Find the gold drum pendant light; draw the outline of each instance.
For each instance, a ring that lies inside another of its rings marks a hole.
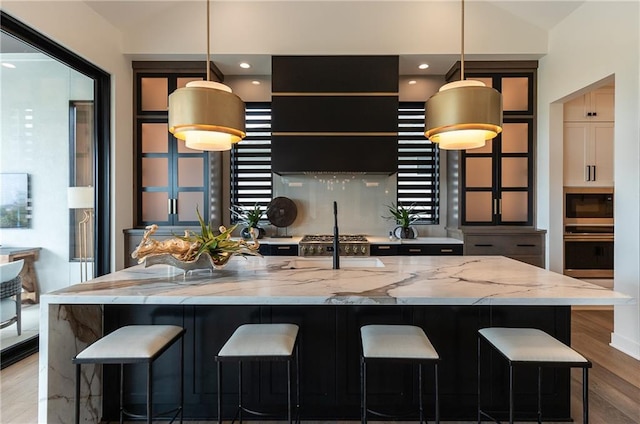
[[[450,83],[441,87],[439,91],[428,99],[425,105],[425,136],[433,142],[439,144],[440,149],[471,149],[484,146],[486,141],[495,138],[502,130],[502,96],[498,91],[479,81],[464,79],[464,0],[462,0],[462,21],[461,80]]]
[[[245,123],[245,104],[227,85],[210,81],[210,12],[210,0],[207,0],[207,46],[206,69],[207,77],[206,81],[194,81],[187,83],[186,87],[180,88],[169,95],[169,110],[168,117],[169,131],[177,138],[185,141],[186,147],[199,150],[216,151],[230,150],[233,144],[239,142],[246,136]]]

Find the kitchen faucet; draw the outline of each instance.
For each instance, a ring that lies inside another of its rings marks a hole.
[[[339,260],[339,235],[337,219],[337,202],[335,201],[333,202],[334,222],[334,226],[333,249],[333,269],[340,269]]]

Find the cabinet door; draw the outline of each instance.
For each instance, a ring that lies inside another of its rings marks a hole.
[[[614,162],[613,158],[614,150],[613,139],[614,124],[610,122],[567,122],[564,126],[564,186],[614,186]]]
[[[135,132],[136,142],[136,225],[142,226],[154,223],[160,225],[198,225],[196,207],[205,217],[208,206],[208,184],[209,160],[207,152],[188,149],[183,142],[174,138],[168,131],[167,96],[174,90],[185,86],[188,81],[203,80],[203,76],[195,75],[191,72],[184,73],[137,73],[135,78],[136,118]]]
[[[463,225],[530,225],[532,221],[533,172],[532,141],[533,134],[532,119],[509,118],[504,121],[502,134],[482,148],[469,150],[463,152],[463,179],[465,186],[463,191],[462,220]]]
[[[563,161],[564,183],[565,186],[584,186],[589,178],[588,158],[589,146],[589,123],[581,122],[566,122],[564,126]]]
[[[503,132],[482,148],[463,151],[460,156],[460,176],[455,176],[460,182],[460,225],[484,226],[499,225],[529,226],[533,224],[533,195],[534,191],[533,170],[534,165],[533,158],[535,111],[535,70],[518,67],[509,70],[487,69],[467,72],[467,79],[479,80],[501,92],[503,101]]]
[[[603,186],[614,186],[614,124],[611,122],[599,122],[591,124],[591,128],[590,132],[592,142],[590,148],[591,160],[589,162],[593,164],[592,173],[592,181],[594,185]]]
[[[585,94],[564,104],[564,121],[575,122],[589,121],[590,122],[610,122],[614,121],[614,88],[601,88]]]
[[[590,93],[590,107],[592,114],[591,119],[592,121],[613,122],[615,118],[614,109],[614,88],[604,88],[602,89],[597,89]]]

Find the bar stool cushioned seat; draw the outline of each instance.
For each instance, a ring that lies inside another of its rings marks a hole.
[[[79,353],[72,361],[76,366],[76,423],[79,423],[80,383],[80,370],[81,364],[120,364],[120,419],[121,423],[124,415],[140,418],[141,416],[126,411],[123,406],[123,364],[148,363],[147,390],[147,422],[151,423],[153,417],[152,406],[152,363],[173,344],[180,338],[182,342],[182,346],[180,362],[180,396],[179,405],[176,409],[158,414],[163,415],[174,413],[171,423],[179,415],[182,423],[184,366],[183,359],[183,336],[186,330],[182,327],[171,325],[131,325],[122,327],[103,337],[92,344]]]
[[[479,329],[478,352],[478,376],[480,377],[480,338],[483,338],[509,362],[509,404],[509,422],[513,423],[514,408],[513,401],[513,365],[527,365],[538,366],[538,422],[541,422],[541,367],[583,367],[583,417],[584,423],[588,423],[588,370],[592,365],[590,361],[568,346],[541,330],[532,328],[514,328],[493,327]],[[478,423],[483,415],[494,419],[480,409],[480,378],[478,382]]]
[[[421,424],[424,420],[423,398],[422,391],[422,363],[433,363],[435,372],[435,421],[439,423],[438,372],[439,355],[426,335],[420,327],[409,325],[366,325],[360,328],[362,345],[361,364],[361,414],[362,424],[366,423],[368,413],[387,418],[398,418],[367,408],[367,371],[366,367],[367,362],[379,360],[406,362],[416,362],[419,366],[419,419]]]
[[[297,340],[299,328],[296,324],[282,323],[272,324],[244,324],[237,328],[215,357],[217,363],[218,407],[218,423],[222,423],[222,361],[238,362],[238,407],[234,421],[238,418],[240,423],[242,422],[242,413],[246,412],[258,416],[268,416],[274,415],[245,408],[242,402],[242,361],[287,361],[287,414],[288,422],[292,424],[293,410],[291,392],[291,363],[295,356],[296,370],[296,416],[299,412],[299,362]]]

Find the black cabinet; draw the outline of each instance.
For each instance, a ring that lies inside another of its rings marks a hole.
[[[205,80],[206,66],[204,62],[132,62],[134,86],[134,143],[134,225],[141,227],[153,223],[161,226],[198,225],[196,206],[202,214],[207,210],[209,203],[209,156],[207,152],[187,148],[183,142],[176,139],[168,130],[168,95],[178,88],[184,87],[188,82]]]
[[[398,56],[273,56],[272,64],[272,171],[278,174],[292,174],[310,172],[320,173],[331,172],[339,173],[360,172],[392,174],[398,171],[398,160]]]
[[[370,247],[370,252],[371,256],[382,256],[405,255],[431,255],[435,256],[450,255],[463,255],[463,244],[396,244],[389,244],[372,244]]]
[[[463,244],[403,244],[399,246],[399,255],[438,255],[440,256],[445,255],[463,255]]]
[[[503,100],[503,132],[480,148],[453,152],[448,156],[449,166],[448,184],[459,189],[452,192],[459,193],[459,205],[450,212],[450,222],[458,222],[460,226],[515,226],[530,227],[534,225],[534,198],[535,188],[534,171],[536,112],[536,93],[537,61],[508,61],[504,62],[465,62],[465,78],[471,80],[479,80],[501,92]],[[447,81],[460,80],[460,66],[458,62],[447,74]]]
[[[393,256],[398,255],[398,250],[399,244],[370,244],[370,256]]]
[[[488,326],[535,327],[547,332],[566,344],[570,344],[570,307],[467,306],[347,305],[200,305],[104,305],[104,333],[129,324],[172,324],[185,326],[185,419],[210,420],[216,417],[216,367],[213,357],[238,326],[245,323],[291,322],[300,325],[300,340],[302,420],[356,420],[360,413],[360,382],[359,378],[360,326],[370,324],[410,324],[422,327],[441,357],[439,368],[441,416],[443,420],[468,421],[475,419],[477,412],[477,330]],[[369,388],[372,402],[385,407],[396,407],[403,410],[417,410],[417,377],[411,365],[401,364],[370,367]],[[281,363],[247,365],[243,375],[243,395],[248,406],[270,407],[280,405],[286,396],[286,370]],[[483,369],[492,371],[482,379],[483,405],[501,419],[505,418],[507,409],[508,367],[503,357],[484,348]],[[569,420],[570,375],[567,369],[548,369],[543,371],[543,411],[556,421]],[[177,345],[165,354],[154,369],[157,407],[161,410],[173,405],[177,397],[180,350]],[[523,410],[536,411],[536,368],[518,370],[515,389],[517,403]],[[118,413],[118,368],[106,366],[104,370],[104,419],[116,421]],[[145,400],[145,369],[125,368],[127,389],[125,403],[143,407]],[[229,363],[224,368],[223,402],[229,415],[224,419],[231,419],[237,403],[237,365]],[[428,419],[433,419],[432,372],[428,366],[425,370],[425,409]]]
[[[260,253],[265,256],[298,256],[298,244],[266,244],[260,244]]]

